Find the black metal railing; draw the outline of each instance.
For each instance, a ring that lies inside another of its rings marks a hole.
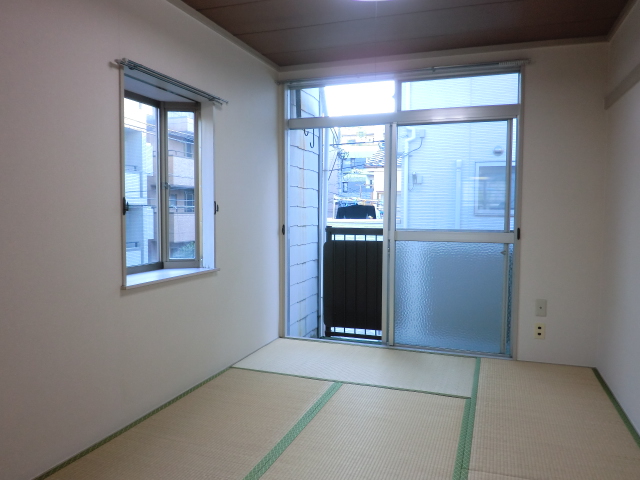
[[[326,227],[326,241],[324,245],[323,285],[324,295],[323,299],[325,332],[325,337],[348,337],[372,339],[381,339],[382,317],[382,275],[383,229]]]

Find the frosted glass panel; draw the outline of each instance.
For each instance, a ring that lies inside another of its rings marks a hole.
[[[436,242],[417,242],[403,241],[396,243],[395,328],[395,343],[409,345],[490,353],[502,353],[503,323],[503,309],[505,261],[512,247],[503,244]]]
[[[397,229],[474,230],[505,231],[505,215],[513,215],[513,202],[515,187],[515,163],[507,168],[509,143],[508,132],[509,122],[505,121],[480,122],[406,126],[398,127],[398,156],[399,184],[397,200]],[[511,196],[507,187],[509,179],[511,184]]]

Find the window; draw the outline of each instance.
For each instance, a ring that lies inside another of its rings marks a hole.
[[[192,188],[191,190],[189,190],[185,191],[185,198],[184,203],[185,201],[184,211],[187,212],[193,212],[195,207],[195,201],[194,192]]]
[[[378,82],[357,83],[344,85],[324,86],[317,88],[303,88],[293,90],[294,100],[290,114],[290,118],[300,118],[368,114],[393,112],[395,108],[395,81],[382,81]],[[348,140],[348,143],[355,143],[355,140]]]
[[[213,136],[213,102],[227,103],[221,99],[123,58],[117,61],[122,67],[122,159],[123,233],[123,288],[132,288],[181,276],[198,274],[216,270],[214,251]]]
[[[126,258],[127,273],[132,274],[164,268],[198,268],[200,243],[198,234],[199,212],[195,200],[198,187],[197,157],[193,153],[197,148],[197,130],[198,104],[182,104],[167,102],[158,102],[126,91],[124,105],[124,134],[126,243],[139,246],[134,249],[127,249]]]
[[[498,75],[484,75],[402,82],[402,110],[410,110],[444,108],[515,104],[519,103],[520,76],[517,72]]]
[[[504,215],[505,206],[506,178],[506,168],[504,163],[485,162],[476,164],[475,190],[476,194],[475,199],[475,215],[489,215],[500,216]],[[511,194],[509,194],[511,215],[514,215],[515,197],[515,165],[512,165],[511,170],[510,188]]]

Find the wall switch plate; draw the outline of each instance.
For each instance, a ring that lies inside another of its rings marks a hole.
[[[536,302],[536,316],[539,317],[546,317],[547,315],[547,301],[543,299],[537,299]]]
[[[536,323],[535,326],[535,338],[540,339],[545,339],[545,324],[543,323]]]

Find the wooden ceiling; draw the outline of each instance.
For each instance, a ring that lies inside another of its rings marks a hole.
[[[606,36],[611,30],[628,0],[398,0],[376,1],[336,0],[182,0],[187,4],[280,66],[286,66],[389,55],[414,53],[525,42]]]

